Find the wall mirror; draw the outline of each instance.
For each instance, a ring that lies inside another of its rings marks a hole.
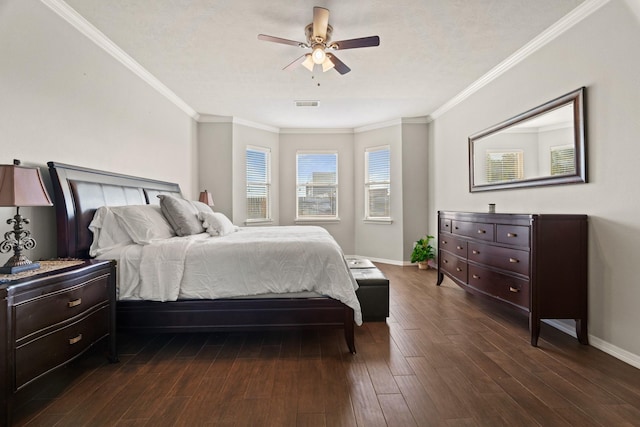
[[[584,95],[585,88],[581,88],[473,135],[469,137],[469,187],[472,192],[536,186],[586,182]]]

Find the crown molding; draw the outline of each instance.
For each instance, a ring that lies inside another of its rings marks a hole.
[[[104,34],[85,19],[65,2],[62,0],[39,0],[45,5],[89,39],[121,63],[166,98],[191,117],[198,120],[199,114],[165,85],[119,47]]]
[[[200,114],[197,120],[200,123],[233,123],[233,117],[229,116],[220,116],[216,115]]]
[[[281,128],[279,133],[282,134],[353,134],[354,130],[350,128],[302,128]]]
[[[280,129],[278,128],[259,123],[235,117],[232,118],[232,123],[235,124],[253,128],[268,131],[274,133],[280,133]]]
[[[445,113],[494,80],[538,50],[586,18],[605,5],[611,0],[587,0],[566,15],[517,51],[488,72],[464,90],[435,111],[429,115],[433,119],[437,118]]]

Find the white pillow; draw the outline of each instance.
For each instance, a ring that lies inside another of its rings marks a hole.
[[[120,224],[126,231],[134,242],[139,244],[146,245],[158,240],[168,239],[175,236],[174,230],[162,213],[159,205],[130,205],[126,206],[112,207],[111,209]]]
[[[207,212],[200,212],[197,217],[202,221],[202,225],[211,236],[223,236],[235,232],[238,228],[223,214],[219,212],[205,213]]]
[[[125,229],[120,224],[117,220],[110,207],[104,206],[97,209],[94,215],[93,219],[88,228],[93,232],[93,240],[88,253],[93,257],[98,256],[112,249],[134,243]]]

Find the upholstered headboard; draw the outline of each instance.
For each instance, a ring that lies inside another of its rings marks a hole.
[[[113,206],[151,204],[159,204],[158,194],[181,194],[180,188],[178,184],[97,170],[54,162],[48,162],[49,169],[54,190],[57,230],[57,247],[58,257],[89,258],[89,249],[93,237],[91,232],[88,228],[96,209],[102,206]]]

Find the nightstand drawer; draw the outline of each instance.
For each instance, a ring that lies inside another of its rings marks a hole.
[[[57,292],[47,294],[41,297],[35,298],[15,306],[15,338],[17,342],[33,333],[76,316],[99,304],[108,302],[109,275],[104,275],[89,280],[71,288],[67,288]]]
[[[109,333],[109,318],[108,305],[91,313],[87,316],[52,333],[43,336],[16,348],[15,367],[15,391],[41,375],[67,362],[77,356],[94,343]]]

